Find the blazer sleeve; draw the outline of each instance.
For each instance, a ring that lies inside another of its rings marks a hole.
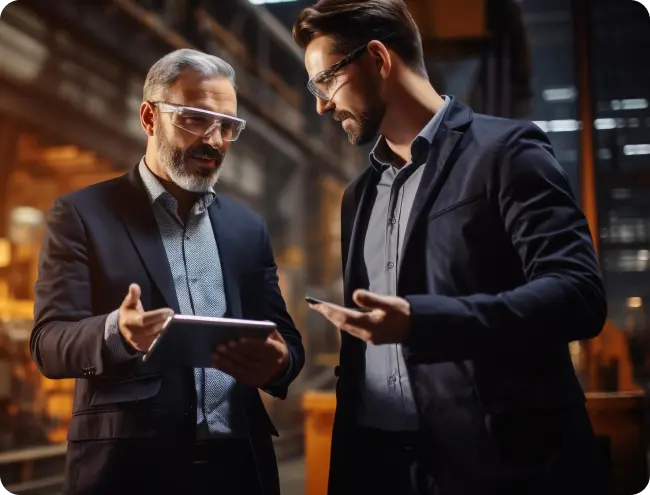
[[[108,373],[111,367],[120,364],[120,360],[111,360],[105,341],[105,332],[108,315],[96,315],[93,312],[90,262],[84,226],[74,206],[64,199],[59,198],[54,204],[49,214],[38,265],[38,277],[35,288],[34,325],[30,341],[30,350],[33,358],[43,375],[50,379],[100,377]]]
[[[548,138],[536,125],[529,123],[520,126],[503,141],[498,155],[491,194],[495,198],[504,227],[520,259],[527,282],[512,290],[496,294],[476,294],[463,297],[448,297],[440,295],[412,295],[406,298],[412,307],[411,336],[408,343],[414,354],[426,355],[426,360],[441,361],[469,359],[485,353],[520,349],[532,346],[556,345],[573,341],[592,338],[600,333],[606,319],[607,305],[598,262],[587,221],[575,201],[567,177],[555,159]]]
[[[305,360],[305,353],[300,332],[296,328],[294,323],[286,308],[285,302],[281,293],[273,251],[265,224],[262,222],[261,254],[263,266],[263,277],[260,296],[266,319],[276,323],[278,331],[282,336],[288,348],[290,361],[288,367],[282,375],[265,386],[263,390],[273,396],[282,399],[286,398],[289,386],[302,370]]]

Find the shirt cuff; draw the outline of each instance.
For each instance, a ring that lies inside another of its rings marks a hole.
[[[106,320],[104,334],[105,342],[111,356],[118,362],[122,362],[130,360],[136,352],[136,350],[131,348],[129,344],[125,341],[120,332],[118,320],[119,316],[119,309],[109,314]]]

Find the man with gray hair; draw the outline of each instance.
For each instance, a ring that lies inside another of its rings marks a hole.
[[[73,414],[68,434],[68,450],[64,486],[64,494],[220,493],[253,495],[279,493],[278,475],[271,437],[277,433],[259,397],[258,388],[282,399],[304,364],[304,349],[280,291],[274,257],[263,218],[214,191],[226,152],[244,129],[246,122],[238,117],[233,67],[218,57],[192,50],[177,50],[155,63],[147,76],[139,118],[147,139],[146,155],[128,174],[63,196],[52,206],[41,253],[35,293],[35,323],[30,344],[32,355],[42,373],[50,379],[76,378]],[[266,340],[239,340],[213,350],[211,367],[195,369],[161,364],[142,359],[172,314],[269,320],[278,327]]]

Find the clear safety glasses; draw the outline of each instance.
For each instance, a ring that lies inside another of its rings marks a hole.
[[[184,106],[160,102],[151,102],[157,107],[161,113],[170,113],[173,125],[190,133],[204,138],[208,138],[218,129],[221,135],[222,141],[236,141],[246,125],[246,121],[232,116],[218,113],[207,110]]]

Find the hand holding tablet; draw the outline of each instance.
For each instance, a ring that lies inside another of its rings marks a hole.
[[[181,365],[196,368],[208,368],[215,367],[213,353],[219,345],[230,343],[243,339],[257,342],[256,347],[268,340],[270,335],[276,333],[276,326],[274,322],[224,318],[205,317],[186,315],[173,315],[168,318],[157,338],[143,357],[143,361],[149,361],[163,365]]]
[[[234,377],[240,382],[253,387],[262,388],[274,379],[283,376],[290,363],[289,351],[284,340],[278,331],[274,330],[265,340],[259,339],[245,338],[219,345],[213,355],[214,367]]]

